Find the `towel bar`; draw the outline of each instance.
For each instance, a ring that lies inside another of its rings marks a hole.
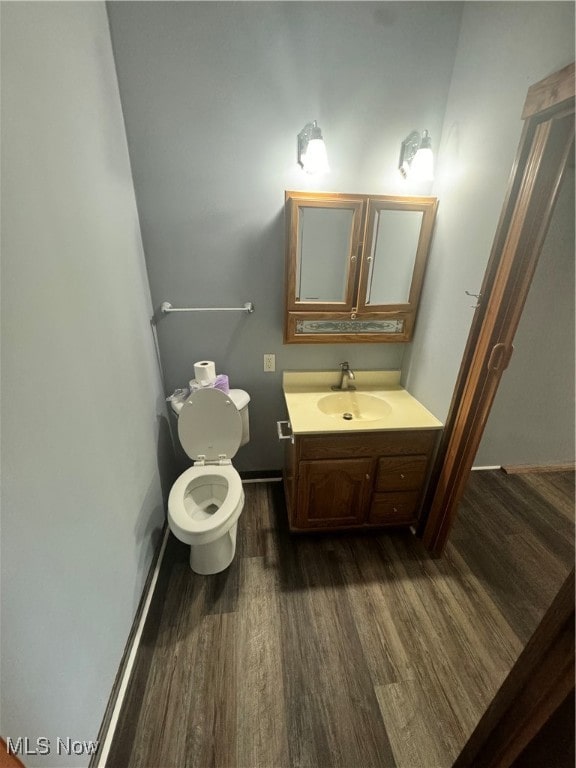
[[[247,302],[241,307],[214,307],[192,308],[175,308],[168,302],[163,302],[160,308],[162,313],[181,312],[210,311],[244,311],[249,313],[253,313],[255,308],[253,302]]]

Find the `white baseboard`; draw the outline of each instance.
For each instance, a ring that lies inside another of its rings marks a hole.
[[[115,731],[133,667],[145,623],[158,577],[170,531],[166,524],[164,536],[152,576],[149,583],[138,625],[130,646],[127,659],[123,669],[117,696],[101,747],[98,753],[97,768],[105,768]]]
[[[283,478],[281,477],[268,477],[264,478],[243,479],[241,484],[252,484],[265,483],[282,482]]]
[[[494,470],[498,470],[502,468],[501,465],[497,465],[493,466],[474,466],[472,467],[472,471]]]

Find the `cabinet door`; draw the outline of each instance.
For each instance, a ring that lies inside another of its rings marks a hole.
[[[361,525],[365,520],[371,497],[373,459],[353,459],[300,462],[298,485],[298,500],[296,512],[296,528],[325,528]]]
[[[397,198],[381,196],[374,196],[369,198],[365,248],[357,305],[360,315],[366,311],[402,311],[415,314],[419,302],[437,207],[437,199],[428,197]]]
[[[287,270],[287,311],[351,311],[355,305],[355,290],[356,276],[361,255],[361,240],[364,202],[362,198],[346,197],[334,197],[318,194],[295,197],[287,192]]]

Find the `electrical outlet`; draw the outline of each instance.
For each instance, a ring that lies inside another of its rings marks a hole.
[[[269,353],[265,353],[264,356],[263,368],[264,372],[275,372],[275,354]]]

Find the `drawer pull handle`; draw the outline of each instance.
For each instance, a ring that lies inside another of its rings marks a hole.
[[[366,474],[366,480],[369,480],[370,478],[369,474]]]
[[[393,512],[396,513],[398,512],[398,509],[395,507],[393,507]]]
[[[401,473],[400,476],[401,479],[404,479],[405,477],[405,475]]]
[[[277,421],[277,431],[279,440],[285,440],[289,439],[293,445],[294,443],[294,436],[292,432],[290,422],[286,420],[287,421]],[[287,427],[291,432],[288,434],[284,434],[283,429],[283,425],[287,425]]]

